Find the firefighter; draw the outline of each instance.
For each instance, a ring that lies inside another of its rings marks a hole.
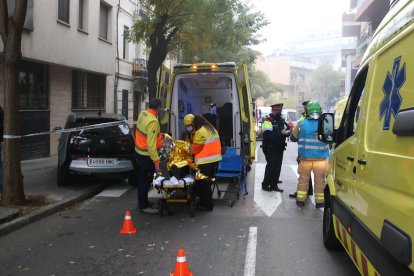
[[[208,177],[197,181],[197,190],[200,200],[199,207],[203,208],[208,211],[212,211],[214,207],[212,196],[212,192],[211,185],[213,184],[211,179],[217,170],[219,161],[222,159],[221,152],[221,145],[218,132],[210,122],[202,116],[198,115],[188,114],[183,118],[183,123],[190,138],[191,148],[191,154],[193,154],[195,162],[201,173]]]
[[[267,162],[265,172],[264,179],[262,183],[262,190],[267,191],[273,191],[284,192],[277,185],[282,182],[279,180],[283,158],[284,151],[286,148],[286,137],[290,135],[291,130],[288,124],[286,123],[281,114],[283,106],[283,102],[279,104],[275,104],[271,106],[272,112],[269,117],[262,125],[263,135],[262,149]]]
[[[159,165],[160,161],[157,151],[162,145],[162,136],[160,133],[160,126],[157,117],[161,109],[161,100],[157,98],[154,98],[149,101],[149,108],[139,114],[136,127],[135,138],[135,149],[137,157],[138,173],[138,207],[141,213],[155,214],[158,213],[158,209],[152,208],[150,203],[148,200],[148,192],[153,180],[154,172],[160,173],[160,169]]]
[[[304,110],[304,111],[298,121],[302,121],[308,117],[306,111],[307,113],[307,104],[311,101],[305,101],[302,103]],[[308,195],[313,195],[313,188],[312,181],[312,177],[310,177],[309,182],[309,186]],[[290,196],[288,197],[292,198],[296,198],[297,194],[297,192],[295,192],[288,195]],[[297,157],[297,161],[298,165],[300,161],[299,158],[300,157]]]
[[[319,102],[315,101],[310,101],[307,106],[307,118],[299,122],[295,128],[291,136],[291,140],[298,141],[298,146],[299,164],[298,168],[299,176],[297,191],[296,204],[300,207],[304,207],[307,196],[309,187],[309,179],[313,170],[315,180],[315,198],[316,208],[320,208],[324,206],[324,198],[325,178],[326,176],[328,163],[327,158],[329,155],[329,146],[319,141],[317,137],[318,118],[321,113],[321,108]]]

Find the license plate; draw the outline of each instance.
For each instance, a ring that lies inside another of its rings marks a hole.
[[[93,167],[116,167],[118,164],[118,160],[115,158],[88,158],[87,161],[88,166]]]

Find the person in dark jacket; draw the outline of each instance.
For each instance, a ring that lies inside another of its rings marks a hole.
[[[271,105],[272,111],[265,125],[270,125],[265,130],[264,128],[263,137],[262,148],[267,162],[266,166],[264,179],[262,183],[262,189],[266,191],[273,191],[284,192],[277,185],[282,182],[279,180],[283,158],[283,155],[286,148],[286,139],[290,134],[291,130],[289,126],[282,117],[282,113],[283,103]]]

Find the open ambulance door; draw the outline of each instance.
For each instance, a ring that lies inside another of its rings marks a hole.
[[[241,143],[244,155],[254,161],[255,157],[256,139],[253,114],[252,103],[252,98],[249,80],[248,75],[247,65],[243,64],[237,68],[237,87],[239,98],[240,107],[241,127]]]
[[[166,133],[171,134],[170,124],[171,110],[171,98],[172,94],[171,87],[171,77],[172,77],[170,69],[163,65],[162,65],[160,69],[157,96],[162,102],[162,109],[159,115],[160,129],[161,133]]]

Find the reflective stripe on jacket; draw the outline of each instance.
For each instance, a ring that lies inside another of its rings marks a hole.
[[[271,131],[273,130],[273,126],[271,122],[267,120],[265,120],[262,124],[262,126],[261,127],[263,132],[267,131]]]
[[[138,118],[136,127],[135,138],[135,151],[139,154],[149,156],[155,163],[159,162],[159,156],[156,150],[162,146],[162,137],[160,134],[160,128],[158,120],[156,116],[156,112],[151,109],[147,109],[146,111],[141,112]]]
[[[222,159],[221,152],[221,145],[219,137],[217,130],[213,133],[205,127],[203,126],[194,133],[193,142],[191,146],[191,153],[195,155],[195,160],[196,164],[206,164],[220,161]]]
[[[299,157],[306,158],[323,159],[329,156],[329,146],[326,144],[318,140],[316,135],[318,124],[318,120],[306,119],[301,122],[299,135],[298,148],[298,153]]]

